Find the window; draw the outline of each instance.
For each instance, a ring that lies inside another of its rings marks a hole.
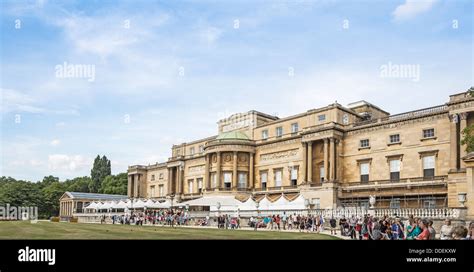
[[[199,145],[198,149],[199,147],[199,153],[203,153],[204,149],[202,148],[204,148],[203,145]]]
[[[266,187],[267,183],[268,173],[266,172],[261,172],[260,175],[261,182],[261,186],[264,190],[267,187],[267,185]]]
[[[298,173],[298,168],[294,167],[291,168],[290,176],[291,182],[291,186],[295,186],[297,185]]]
[[[275,170],[274,175],[275,187],[278,187],[282,186],[282,171],[280,170]]]
[[[366,148],[370,147],[370,144],[369,139],[362,139],[364,140],[360,140],[360,148]]]
[[[298,123],[292,123],[291,126],[291,132],[293,135],[298,133],[299,128]]]
[[[393,198],[392,200],[391,198],[390,205],[390,209],[400,209],[400,198]]]
[[[155,186],[154,185],[150,187],[150,197],[154,197],[155,195]]]
[[[194,155],[195,151],[195,149],[196,148],[192,147],[190,149],[190,155]]]
[[[239,172],[241,173],[238,173],[238,188],[242,189],[246,188],[247,180],[247,174],[243,172]]]
[[[361,182],[368,182],[369,180],[369,168],[370,166],[368,162],[364,163],[360,163],[360,176]]]
[[[318,117],[318,121],[321,121],[319,122],[324,121],[326,120],[326,116],[324,113],[323,115],[319,115]]]
[[[390,180],[393,181],[399,181],[400,179],[400,160],[398,159],[394,159],[396,160],[391,160],[389,161],[390,165]]]
[[[202,193],[203,180],[202,178],[198,178],[197,181],[198,189],[198,193]]]
[[[164,185],[159,185],[159,197],[163,197],[164,195]]]
[[[230,172],[224,172],[224,185],[226,189],[230,189],[231,188],[232,178],[232,173]]]
[[[325,178],[325,170],[323,165],[321,165],[319,169],[320,169],[320,181],[323,182]]]
[[[436,208],[436,200],[432,198],[427,198],[423,200],[423,208],[429,209]]]
[[[320,198],[312,198],[312,202],[314,209],[320,209]]]
[[[214,171],[214,173],[211,173],[211,177],[212,185],[213,188],[217,188],[218,187],[217,180],[217,175]]]
[[[155,174],[151,175],[151,181],[154,181],[155,179],[155,175],[153,175]]]
[[[263,130],[262,133],[262,140],[264,140],[268,139],[268,130]]]
[[[193,193],[194,191],[194,183],[192,179],[188,180],[188,191],[189,193]]]
[[[426,179],[432,179],[435,175],[435,156],[433,155],[431,156],[424,156],[423,159],[423,177]]]
[[[432,128],[430,129],[424,129],[423,132],[423,138],[433,138],[435,136],[434,129]]]
[[[398,134],[393,134],[395,135],[390,135],[389,137],[390,143],[400,143],[400,135]]]
[[[282,137],[283,133],[283,128],[281,127],[277,127],[276,130],[276,137]]]
[[[159,174],[159,178],[161,181],[164,177],[164,174],[162,173]]]

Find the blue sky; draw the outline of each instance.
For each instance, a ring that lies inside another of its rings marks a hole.
[[[2,1],[0,5],[1,41],[1,142],[0,175],[35,181],[50,173],[63,179],[89,174],[93,158],[98,154],[106,154],[112,161],[112,173],[124,172],[130,164],[146,164],[165,160],[170,156],[172,144],[214,135],[217,131],[216,121],[237,112],[243,112],[253,109],[283,117],[326,105],[337,101],[343,105],[362,99],[369,101],[392,113],[397,113],[445,103],[450,94],[464,91],[473,85],[473,0],[324,1],[203,1],[44,1]],[[380,76],[381,66],[389,63],[420,65],[419,82],[407,78],[388,78]],[[91,82],[84,78],[61,78],[56,76],[55,67],[64,63],[95,66],[95,80]]]

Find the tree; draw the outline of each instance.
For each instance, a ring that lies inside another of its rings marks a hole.
[[[466,145],[466,152],[469,152],[467,153],[474,151],[474,125],[469,125],[471,126],[467,126],[462,132],[463,138],[461,141],[461,145]]]
[[[61,196],[65,193],[66,189],[65,183],[56,182],[44,187],[41,191],[44,199],[43,203],[44,207],[41,212],[43,212],[49,216],[55,216],[59,215],[59,200]]]
[[[67,180],[65,181],[66,191],[77,192],[83,192],[88,193],[89,191],[89,186],[91,182],[91,178],[87,176],[83,176],[85,177],[77,177],[71,180]]]
[[[99,192],[102,193],[109,194],[113,194],[126,195],[127,193],[128,177],[127,173],[121,173],[117,175],[110,175],[106,177],[103,181]]]
[[[89,186],[89,191],[93,193],[94,193],[98,192],[101,187],[102,182],[107,176],[111,175],[111,164],[110,162],[105,155],[101,158],[98,154],[94,161],[93,167],[91,170],[91,182]]]

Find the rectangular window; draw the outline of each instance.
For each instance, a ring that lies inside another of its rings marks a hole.
[[[217,180],[217,174],[215,173],[211,173],[211,177],[212,185],[213,188],[217,188],[218,187]]]
[[[423,159],[423,175],[425,179],[432,179],[435,175],[435,156],[424,156]]]
[[[199,145],[199,153],[203,153],[204,150],[203,147],[204,149],[203,145]]]
[[[159,185],[159,197],[163,197],[164,195],[164,185]]]
[[[283,128],[281,127],[277,127],[276,130],[276,137],[282,137],[283,135]]]
[[[263,130],[262,133],[262,140],[264,140],[268,139],[268,130]]]
[[[159,178],[161,181],[164,177],[164,174],[162,173],[159,174]]]
[[[291,180],[291,184],[292,186],[296,186],[297,185],[298,173],[298,168],[294,167],[291,170],[290,178]]]
[[[390,205],[390,209],[400,209],[400,198],[393,198],[392,200],[391,198]]]
[[[370,164],[368,163],[360,163],[360,176],[361,182],[368,182],[369,180],[369,170]]]
[[[266,172],[262,172],[260,173],[261,185],[264,190],[267,186],[266,187],[267,183],[268,173]]]
[[[360,140],[360,148],[365,148],[370,147],[370,144],[369,139],[362,139],[364,140]]]
[[[298,123],[292,123],[291,126],[291,131],[292,135],[297,134],[299,129]]]
[[[430,129],[424,129],[423,132],[423,138],[433,138],[435,135],[434,129],[432,128]]]
[[[194,183],[192,179],[188,181],[188,189],[189,193],[194,193],[194,185],[193,187]]]
[[[203,179],[204,178],[199,178],[197,179],[198,193],[202,193]]]
[[[436,203],[435,199],[428,198],[423,200],[423,208],[428,209],[436,208]]]
[[[238,175],[238,188],[242,189],[246,188],[247,182],[247,173],[241,172]]]
[[[390,177],[391,181],[399,181],[400,179],[400,160],[398,159],[394,160],[391,160],[389,161],[390,165]]]
[[[190,155],[194,155],[195,151],[195,149],[196,148],[192,147],[190,149]]]
[[[275,170],[274,175],[275,187],[278,187],[282,186],[282,171],[280,170]]]
[[[150,187],[150,197],[155,197],[155,186],[154,185]]]
[[[320,166],[320,181],[323,182],[325,177],[325,171],[324,166]]]
[[[155,174],[151,175],[151,181],[154,181],[155,179],[155,175],[153,175]]]
[[[390,143],[400,143],[400,134],[393,134],[395,135],[390,135],[389,137]]]
[[[224,184],[225,188],[229,189],[231,188],[232,178],[232,173],[230,172],[224,172]]]
[[[326,116],[324,113],[323,115],[319,115],[318,117],[318,121],[321,121],[319,122],[324,121],[326,120]]]

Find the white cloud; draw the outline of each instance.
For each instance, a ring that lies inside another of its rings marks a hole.
[[[59,145],[60,144],[60,140],[59,139],[55,139],[51,141],[50,144],[50,145],[55,147]]]
[[[80,155],[73,155],[71,156],[63,154],[54,154],[48,156],[48,167],[50,170],[69,171],[73,172],[78,171],[85,168],[85,167],[89,166],[90,162],[91,161],[87,159]]]
[[[437,0],[405,0],[407,1],[403,4],[398,6],[397,7],[392,14],[393,14],[394,18],[396,21],[400,21],[410,19],[414,17],[419,14],[423,13],[431,9]]]

